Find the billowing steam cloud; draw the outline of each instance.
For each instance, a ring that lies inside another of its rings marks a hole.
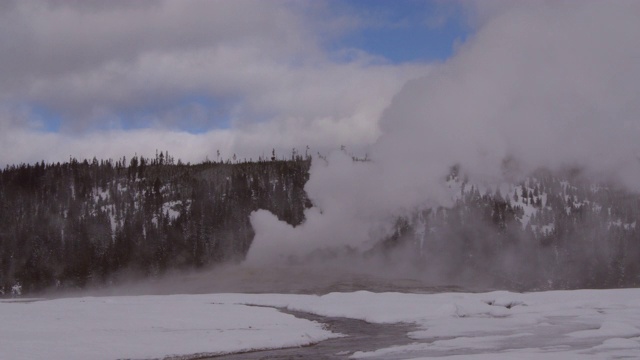
[[[329,249],[349,248],[364,252],[378,239],[391,230],[391,220],[407,211],[437,205],[447,205],[451,196],[443,181],[452,165],[459,164],[473,181],[495,184],[505,180],[505,160],[510,160],[509,176],[525,175],[538,168],[559,169],[566,167],[580,167],[590,176],[617,181],[635,191],[640,190],[640,95],[640,3],[636,1],[538,1],[511,3],[477,9],[484,17],[476,35],[461,46],[455,57],[436,68],[425,77],[407,83],[383,114],[381,121],[383,134],[372,148],[372,163],[355,163],[342,153],[333,154],[326,163],[315,159],[306,189],[316,207],[307,210],[305,223],[295,229],[279,221],[271,214],[263,210],[254,213],[251,220],[257,234],[248,256],[248,262],[272,261]]]
[[[330,157],[327,162],[315,160],[306,190],[316,206],[306,212],[307,222],[294,229],[265,211],[255,212],[251,220],[257,233],[247,261],[270,261],[330,249],[348,248],[366,250],[390,228],[390,220],[406,211],[420,207],[447,205],[451,195],[444,185],[444,178],[452,165],[459,164],[473,180],[493,184],[503,181],[505,159],[511,159],[510,176],[526,174],[538,168],[580,167],[590,175],[618,181],[634,190],[640,190],[640,51],[638,44],[640,36],[640,3],[632,1],[604,2],[600,1],[511,3],[508,8],[492,7],[492,12],[473,38],[463,45],[456,56],[424,77],[407,83],[384,113],[381,122],[384,133],[373,147],[372,163],[356,163],[339,152]]]

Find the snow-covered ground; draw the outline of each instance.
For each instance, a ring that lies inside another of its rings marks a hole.
[[[229,294],[85,298],[77,298],[19,303],[0,302],[0,359],[89,359],[148,358],[199,353],[221,353],[257,349],[304,345],[337,336],[323,329],[320,324],[296,318],[269,307],[281,307],[325,316],[354,318],[376,323],[410,322],[418,325],[420,329],[409,334],[416,343],[368,352],[353,351],[352,358],[422,358],[446,356],[457,359],[548,359],[583,359],[640,358],[640,289],[556,291],[520,294],[511,292],[419,294],[357,292],[351,293],[333,293],[325,295]]]
[[[172,355],[183,355],[201,353],[226,353],[248,350],[306,345],[337,336],[323,329],[320,324],[297,318],[272,308],[220,303],[213,295],[173,295],[163,296],[76,298],[29,302],[0,302],[0,359],[7,360],[31,359],[70,360],[133,358],[137,359],[160,358]]]

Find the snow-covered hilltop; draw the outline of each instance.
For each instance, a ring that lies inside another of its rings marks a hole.
[[[478,284],[524,290],[538,289],[591,288],[637,286],[640,282],[640,233],[637,226],[640,215],[640,197],[615,187],[586,181],[577,176],[552,174],[546,171],[540,171],[518,182],[487,186],[472,183],[458,176],[456,168],[446,180],[453,202],[452,207],[429,208],[398,219],[396,231],[384,244],[415,264],[420,271],[444,281]]]

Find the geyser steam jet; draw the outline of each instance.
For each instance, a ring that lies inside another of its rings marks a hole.
[[[505,181],[505,161],[509,158],[509,178],[526,175],[539,168],[557,170],[569,167],[579,168],[593,179],[615,181],[633,191],[640,190],[640,51],[640,1],[530,1],[520,2],[477,3],[478,25],[477,33],[459,48],[455,56],[425,76],[408,82],[385,111],[381,120],[383,134],[372,147],[371,162],[355,163],[341,153],[332,154],[327,162],[314,160],[306,190],[315,206],[306,212],[306,222],[295,229],[265,211],[256,211],[250,219],[257,235],[247,257],[247,262],[271,262],[324,250],[346,248],[361,252],[370,249],[377,240],[389,234],[396,216],[427,207],[451,205],[451,193],[444,184],[451,165],[458,164],[471,181],[493,186]]]

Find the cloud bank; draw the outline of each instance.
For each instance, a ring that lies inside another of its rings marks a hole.
[[[0,97],[0,164],[41,161],[65,161],[70,155],[78,158],[130,156],[134,153],[150,155],[157,149],[168,150],[186,161],[199,161],[219,150],[226,159],[235,153],[240,157],[255,158],[275,147],[281,152],[308,146],[317,151],[346,145],[364,146],[373,142],[380,134],[377,119],[406,80],[428,73],[429,66],[422,64],[394,65],[360,51],[340,50],[350,54],[345,60],[326,48],[326,44],[358,24],[358,19],[350,16],[335,16],[324,2],[303,3],[288,1],[117,1],[27,0],[3,2],[0,14]]]
[[[450,204],[451,195],[443,182],[451,166],[458,164],[473,181],[495,186],[509,177],[525,175],[541,167],[552,169],[579,168],[596,179],[617,181],[635,191],[640,191],[640,63],[640,47],[636,46],[640,33],[640,3],[632,1],[533,1],[529,2],[481,2],[471,9],[477,15],[478,31],[450,60],[434,68],[428,75],[409,81],[383,112],[381,123],[382,135],[372,147],[372,163],[353,163],[345,156],[336,153],[327,163],[315,160],[306,189],[317,208],[306,211],[307,221],[296,229],[281,223],[272,215],[264,211],[255,212],[251,220],[257,234],[248,256],[248,262],[271,262],[314,252],[348,248],[363,252],[391,230],[392,220],[397,216],[416,209]]]

